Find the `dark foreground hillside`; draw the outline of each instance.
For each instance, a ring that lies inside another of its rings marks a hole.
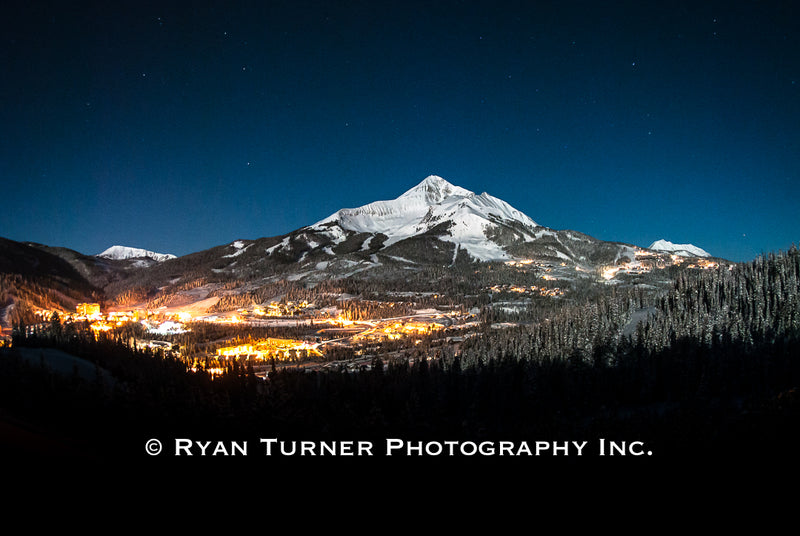
[[[586,464],[645,469],[649,467],[719,467],[790,469],[798,448],[797,425],[800,412],[800,311],[798,307],[800,257],[796,250],[736,268],[679,280],[672,291],[650,305],[658,311],[631,334],[620,328],[632,305],[606,301],[563,316],[525,330],[485,335],[458,355],[440,355],[428,361],[374,363],[371,370],[359,373],[275,371],[267,382],[258,379],[247,367],[234,363],[220,379],[189,371],[177,358],[130,348],[112,337],[96,339],[82,332],[66,336],[58,327],[15,338],[13,348],[3,350],[0,360],[0,435],[6,456],[71,464],[88,461],[129,466],[193,466],[233,460],[231,441],[249,442],[250,450],[236,461],[278,468],[342,462],[350,467],[381,462],[537,469]],[[293,441],[371,441],[376,455],[366,460],[264,455],[261,437]],[[52,372],[30,355],[55,346],[94,365],[95,371]],[[515,456],[460,451],[450,458],[434,449],[446,441],[497,446],[502,441],[515,445]],[[387,437],[433,445],[433,451],[388,459],[381,455]],[[551,449],[537,456],[519,454],[519,444],[587,442],[585,450],[556,453]],[[180,438],[225,445],[215,455],[203,458],[197,448],[178,457],[171,449]],[[613,456],[599,456],[600,441],[625,446]],[[154,457],[145,450],[148,439],[159,438],[166,449]]]

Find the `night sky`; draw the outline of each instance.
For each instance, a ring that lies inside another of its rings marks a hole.
[[[0,119],[3,129],[0,138],[0,236],[96,253],[116,244],[181,255],[237,240],[280,235],[317,221],[340,209],[396,197],[432,173],[477,193],[488,191],[549,228],[578,230],[598,238],[647,246],[657,238],[700,246],[714,255],[741,262],[800,243],[800,3],[759,1],[513,2],[396,1],[262,2],[6,2],[0,13]]]

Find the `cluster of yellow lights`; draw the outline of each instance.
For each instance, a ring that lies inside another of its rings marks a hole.
[[[618,272],[624,269],[623,266],[607,266],[602,268],[601,275],[604,279],[609,280],[614,278]]]
[[[533,259],[523,259],[521,260],[516,260],[506,261],[505,264],[509,266],[524,266],[529,265],[535,262]]]
[[[208,368],[204,370],[211,375],[213,379],[213,377],[220,376],[222,375],[224,371],[222,368],[218,367],[211,367],[213,368]],[[191,371],[196,373],[199,369],[197,367],[193,367],[192,366]]]
[[[253,345],[239,345],[237,346],[227,347],[221,348],[217,350],[217,355],[224,357],[230,357],[239,355],[254,354],[255,350]]]
[[[248,344],[219,348],[216,352],[218,356],[226,359],[239,356],[250,356],[256,360],[265,360],[274,356],[279,359],[288,358],[292,350],[297,351],[304,351],[310,355],[323,356],[316,346],[305,341],[290,339],[282,339],[270,338],[258,341],[252,344]]]
[[[97,303],[79,303],[76,307],[76,315],[87,317],[100,314],[100,305]]]
[[[121,311],[119,312],[109,312],[106,316],[107,320],[115,322],[119,325],[126,322],[138,321],[139,317],[138,312],[132,311]]]
[[[412,322],[396,322],[369,329],[359,334],[354,338],[363,340],[370,339],[379,339],[383,338],[391,340],[397,340],[404,336],[415,335],[423,335],[438,330],[443,329],[443,325],[436,323]]]
[[[260,316],[283,316],[281,309],[273,304],[271,304],[266,310],[262,307],[257,307],[253,309],[253,314]]]
[[[638,263],[629,263],[617,266],[610,266],[604,267],[601,271],[602,277],[606,279],[612,279],[618,272],[623,270],[634,273],[643,273],[650,272],[654,267],[660,269],[670,264],[657,264],[654,266],[651,264],[642,264]],[[705,259],[698,259],[687,265],[687,268],[706,269],[716,269],[720,267],[718,262]],[[674,254],[670,254],[670,260],[673,265],[680,265],[687,262],[687,258]],[[644,251],[643,256],[653,257],[654,255]]]
[[[338,317],[325,319],[324,322],[332,325],[344,327],[348,327],[352,326],[357,323],[362,324],[372,324],[372,322],[364,321],[356,321],[345,318],[341,316],[336,316]]]
[[[720,265],[716,262],[703,259],[698,259],[697,262],[689,265],[688,268],[714,269],[718,268]]]
[[[622,271],[629,273],[637,274],[648,273],[653,269],[649,266],[644,265],[637,262],[625,263],[618,265],[610,266],[606,266],[601,269],[601,275],[604,279],[609,280],[614,278],[616,274]]]
[[[434,323],[426,323],[410,322],[405,324],[395,323],[392,327],[392,329],[407,334],[421,334],[440,329],[444,326]]]
[[[656,258],[660,256],[656,253],[649,250],[645,250],[638,247],[634,247],[634,256],[638,259],[643,258],[647,259],[648,258]]]
[[[93,303],[82,303],[77,305],[74,313],[41,309],[34,313],[44,321],[48,321],[54,313],[58,313],[61,323],[82,322],[88,322],[90,328],[95,334],[108,331],[116,327],[120,327],[132,322],[142,322],[148,329],[160,321],[150,319],[156,317],[179,320],[181,322],[187,322],[191,320],[191,314],[187,312],[169,313],[157,313],[150,311],[112,311],[105,313],[101,312],[99,304]]]
[[[252,313],[259,316],[287,316],[304,310],[309,307],[309,303],[307,301],[297,302],[290,301],[284,303],[272,302],[265,308],[261,306],[254,307]]]
[[[35,314],[45,321],[52,317],[53,313],[58,313],[60,321],[65,323],[76,322],[89,322],[90,329],[95,332],[108,331],[116,326],[121,326],[130,320],[131,313],[109,313],[107,316],[100,312],[100,306],[96,303],[81,303],[76,306],[76,312],[73,314],[63,311],[39,310]]]
[[[670,263],[662,264],[658,263],[654,265],[651,263],[644,264],[637,262],[611,266],[606,266],[601,269],[601,276],[607,280],[613,279],[619,271],[625,271],[631,273],[645,273],[650,272],[654,268],[662,269]],[[687,266],[688,268],[711,269],[715,269],[720,266],[717,262],[704,259],[698,259]],[[685,257],[673,254],[670,254],[670,260],[673,265],[680,265],[688,261]],[[647,251],[636,249],[634,255],[638,258],[650,258],[659,256]]]
[[[235,318],[227,318],[215,320],[218,322],[232,322],[236,323],[244,320],[240,317],[246,317],[253,315],[260,317],[273,317],[292,316],[296,314],[304,312],[307,308],[311,306],[307,301],[297,302],[290,301],[285,303],[273,302],[265,306],[261,305],[252,306],[254,307],[250,310],[243,308],[238,310],[239,316]]]

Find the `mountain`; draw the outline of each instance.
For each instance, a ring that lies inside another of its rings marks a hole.
[[[599,264],[612,263],[624,258],[634,259],[634,246],[612,242],[604,242],[575,231],[550,229],[541,225],[506,202],[485,192],[480,195],[450,183],[438,176],[431,176],[393,200],[378,201],[356,208],[341,209],[314,224],[292,233],[268,252],[286,254],[299,263],[320,249],[330,256],[322,262],[340,260],[342,255],[362,253],[361,261],[370,260],[374,266],[402,262],[408,270],[414,265],[453,265],[483,261],[498,261],[507,262],[535,259],[545,263],[566,264],[574,275],[576,265],[589,272]],[[303,256],[297,257],[297,251],[303,251]],[[358,269],[370,269],[362,264]]]
[[[650,245],[648,249],[660,252],[664,252],[687,257],[711,257],[711,255],[704,250],[691,244],[674,244],[666,240],[661,239],[654,242]]]
[[[453,184],[438,176],[429,176],[394,199],[377,201],[355,208],[344,208],[313,224],[279,236],[255,239],[238,239],[229,243],[153,265],[113,287],[115,293],[136,287],[164,292],[200,281],[225,285],[237,280],[242,288],[284,281],[309,287],[323,281],[352,278],[376,281],[402,281],[421,276],[429,269],[450,268],[473,274],[478,265],[488,263],[499,268],[519,262],[527,266],[533,263],[547,269],[550,280],[594,279],[603,266],[624,264],[635,261],[638,247],[627,244],[599,240],[576,231],[551,229],[541,225],[508,203],[485,192],[478,194]]]
[[[478,194],[431,175],[396,198],[372,202],[356,208],[343,208],[315,223],[278,236],[238,240],[179,257],[116,245],[97,255],[87,256],[72,250],[29,243],[5,242],[6,258],[0,257],[0,273],[36,275],[44,288],[55,277],[65,273],[61,286],[81,290],[56,299],[68,310],[73,302],[89,299],[123,307],[146,303],[152,306],[182,306],[188,303],[220,303],[219,307],[246,302],[248,297],[273,297],[293,290],[345,287],[357,293],[359,288],[440,293],[446,284],[451,291],[474,295],[501,282],[533,288],[545,285],[559,288],[563,292],[584,292],[601,284],[627,284],[653,288],[668,284],[669,277],[661,268],[673,266],[670,254],[708,257],[709,253],[690,245],[677,245],[661,240],[654,242],[649,251],[629,244],[599,240],[581,232],[546,228],[506,202],[487,193]],[[5,302],[16,303],[21,292],[7,292]]]
[[[67,248],[50,246],[31,242],[21,242],[0,238],[0,333],[10,332],[12,320],[32,321],[31,309],[56,309],[72,311],[77,303],[103,301],[105,297],[116,298],[118,288],[126,290],[151,267],[160,263],[152,257],[139,256],[128,258],[117,258],[83,254]]]
[[[75,304],[95,298],[99,291],[84,274],[98,270],[92,266],[92,259],[75,252],[34,243],[24,243],[0,238],[0,335],[10,335],[13,323],[21,320],[30,323],[34,309],[51,309],[74,310]],[[87,264],[78,259],[88,259]]]
[[[144,258],[149,258],[161,262],[170,259],[176,258],[176,255],[158,253],[138,248],[134,248],[125,246],[115,245],[96,255],[98,257],[121,260],[127,259]]]
[[[484,192],[479,195],[450,183],[438,176],[430,176],[394,200],[373,202],[358,208],[342,209],[308,228],[313,231],[326,232],[335,240],[341,236],[340,230],[386,236],[382,243],[384,249],[411,237],[432,233],[441,239],[465,250],[473,258],[481,261],[508,260],[513,257],[505,250],[500,242],[489,236],[490,230],[502,228],[515,229],[518,237],[524,240],[533,240],[539,226],[530,218],[507,203]]]

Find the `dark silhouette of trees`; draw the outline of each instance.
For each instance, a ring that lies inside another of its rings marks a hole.
[[[213,381],[205,371],[191,372],[187,364],[168,352],[130,347],[129,338],[117,333],[95,337],[81,325],[68,332],[54,317],[48,325],[16,327],[13,346],[0,358],[0,407],[64,434],[102,435],[110,450],[114,440],[129,446],[131,437],[198,433],[214,437],[266,434],[299,437],[382,440],[388,435],[424,439],[590,439],[616,437],[642,440],[664,456],[718,456],[720,452],[740,453],[758,444],[773,454],[791,446],[798,413],[798,384],[800,380],[800,255],[794,247],[786,253],[766,256],[730,269],[682,272],[667,292],[650,296],[634,288],[598,295],[585,302],[547,308],[530,324],[509,329],[487,329],[461,343],[458,351],[421,344],[393,359],[386,353],[375,353],[369,372],[353,372],[343,368],[326,372],[271,368],[268,380],[258,379],[248,364],[234,361]],[[23,358],[21,351],[54,346],[91,362],[114,378],[113,384],[59,376]]]

